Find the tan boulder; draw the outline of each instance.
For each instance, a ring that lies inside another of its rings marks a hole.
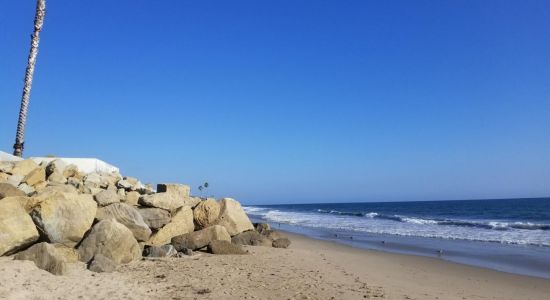
[[[225,198],[220,201],[220,214],[218,219],[213,224],[224,226],[227,230],[230,235],[234,236],[242,232],[249,230],[254,230],[254,227],[244,210],[242,208],[239,202],[231,198]]]
[[[29,185],[30,186],[34,186],[45,181],[46,180],[46,176],[44,168],[40,167],[35,169],[30,172],[24,177],[23,182]]]
[[[33,210],[31,214],[38,227],[44,234],[50,242],[63,244],[73,246],[80,241],[86,232],[91,226],[95,217],[98,206],[91,195],[53,192],[48,194],[43,195],[41,201]]]
[[[130,205],[123,203],[116,203],[99,208],[96,215],[96,219],[100,220],[111,219],[115,219],[120,223],[124,225],[131,230],[136,240],[141,241],[147,241],[151,234],[151,230],[144,221],[141,215],[136,208]]]
[[[159,229],[156,233],[152,235],[147,244],[152,245],[162,245],[170,243],[170,242],[173,237],[191,232],[193,232],[194,228],[193,217],[193,213],[190,207],[184,206],[175,212],[171,218],[171,222],[167,224],[163,227]]]
[[[19,196],[26,196],[26,194],[22,191],[16,187],[8,183],[0,183],[0,199],[2,199],[6,197]]]
[[[190,195],[190,188],[188,185],[169,183],[163,183],[157,185],[157,193],[168,193],[176,195],[177,198],[188,198]]]
[[[60,159],[55,159],[47,164],[45,168],[46,173],[47,177],[50,177],[52,173],[57,173],[61,175],[63,175],[63,173],[67,167],[68,166],[66,162]]]
[[[101,190],[94,195],[94,199],[98,204],[100,206],[104,206],[120,202],[120,198],[116,191],[110,190]]]
[[[0,172],[0,183],[7,183],[10,177],[10,175],[9,174]]]
[[[62,252],[52,245],[44,242],[33,245],[33,246],[24,251],[17,253],[14,258],[16,260],[28,260],[33,261],[38,268],[45,270],[55,275],[62,275],[67,274],[68,270],[67,266],[67,262]]]
[[[220,206],[218,202],[212,199],[208,199],[198,203],[193,210],[194,221],[198,229],[201,229],[207,227],[211,224],[218,219],[220,212]]]
[[[211,242],[215,240],[222,240],[230,242],[231,238],[224,226],[214,225],[201,230],[177,236],[171,239],[171,244],[175,247],[177,251],[181,251],[187,249],[196,250],[207,246]]]
[[[157,193],[153,194],[147,195],[142,195],[139,199],[138,203],[144,206],[150,207],[154,207],[164,209],[169,211],[173,211],[185,205],[184,199],[179,199],[176,195],[169,193]]]
[[[31,218],[16,197],[9,197],[0,200],[0,256],[8,254],[8,255],[18,250],[26,247],[38,240],[39,234]]]
[[[3,200],[7,200],[16,199],[14,200],[20,203],[20,204],[27,213],[30,213],[35,206],[37,205],[39,200],[35,197],[21,196],[15,196],[11,197],[7,197]]]
[[[100,254],[111,260],[117,264],[123,264],[141,259],[141,250],[137,241],[130,230],[125,226],[113,219],[107,219],[99,222],[94,226],[90,232],[78,247],[78,251],[80,256],[80,260],[87,263],[91,261],[94,256]]]
[[[47,177],[47,180],[52,183],[64,184],[67,183],[67,179],[65,178],[61,172],[56,171],[52,173]]]
[[[35,169],[39,167],[39,165],[34,162],[34,161],[30,159],[25,159],[27,160],[18,161],[14,163],[14,166],[10,172],[11,174],[15,175],[19,175],[24,177],[28,174]]]
[[[138,202],[140,197],[140,195],[138,192],[134,191],[129,191],[131,192],[126,192],[125,198],[125,202],[131,205],[138,206]]]
[[[170,212],[162,209],[156,208],[139,208],[138,211],[149,228],[157,230],[161,228],[167,224],[171,221],[171,216]]]

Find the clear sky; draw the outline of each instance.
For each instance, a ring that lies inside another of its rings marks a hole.
[[[203,181],[210,181],[212,194],[232,196],[246,203],[273,203],[422,200],[550,196],[550,1],[289,1],[95,1],[49,0],[33,87],[26,137],[25,156],[52,155],[72,157],[97,157],[120,167],[123,174],[136,176],[147,182],[177,181],[190,184],[194,189]],[[0,149],[9,152],[13,144],[22,85],[34,15],[35,1],[0,0]]]

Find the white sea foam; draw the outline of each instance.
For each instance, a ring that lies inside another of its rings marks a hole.
[[[359,217],[355,214],[343,212],[318,210],[309,212],[286,211],[277,209],[261,207],[244,207],[247,212],[272,222],[312,228],[320,228],[332,230],[346,230],[359,232],[408,236],[413,236],[448,239],[456,239],[494,242],[516,244],[526,244],[546,246],[550,246],[550,232],[547,228],[548,224],[537,224],[525,222],[509,222],[490,220],[437,220],[398,215],[384,215],[374,212],[363,214]]]

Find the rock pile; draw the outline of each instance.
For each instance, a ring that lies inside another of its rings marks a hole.
[[[60,159],[46,161],[39,165],[31,159],[18,161],[0,161],[0,256],[15,254],[13,259],[33,261],[38,267],[58,275],[66,274],[69,265],[75,263],[85,263],[90,270],[97,272],[111,272],[120,264],[128,263],[146,257],[176,257],[191,254],[195,251],[208,251],[214,254],[246,254],[241,245],[279,247],[287,248],[291,242],[270,229],[268,224],[253,225],[237,200],[225,198],[218,201],[191,196],[189,186],[181,184],[158,184],[155,192],[150,185],[143,184],[135,178],[121,176],[118,172],[106,173],[85,173]]]

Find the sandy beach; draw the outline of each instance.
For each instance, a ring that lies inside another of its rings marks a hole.
[[[364,250],[329,242],[311,239],[303,236],[286,233],[292,239],[292,245],[287,249],[248,246],[249,255],[212,255],[205,253],[182,258],[167,258],[152,260],[144,260],[121,266],[113,273],[95,273],[76,267],[67,276],[56,276],[37,268],[29,261],[15,261],[8,257],[0,257],[0,298],[5,299],[234,299],[442,299],[547,299],[550,292],[550,280],[515,275],[491,270],[452,263],[437,259]]]

